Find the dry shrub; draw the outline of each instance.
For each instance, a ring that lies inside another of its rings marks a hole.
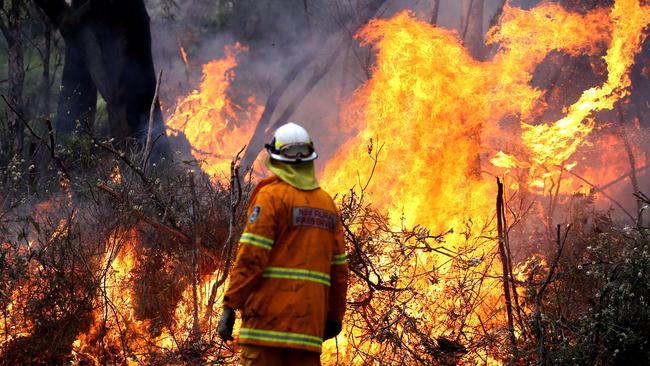
[[[221,291],[221,285],[203,291],[197,332],[191,321],[179,318],[175,311],[188,300],[187,291],[213,278],[223,278],[226,255],[235,241],[229,234],[241,231],[246,197],[251,184],[216,183],[199,172],[196,160],[182,160],[177,156],[159,157],[145,170],[140,167],[141,151],[124,151],[110,141],[93,137],[94,144],[106,149],[89,148],[87,140],[73,141],[62,158],[69,165],[70,181],[55,173],[33,190],[22,189],[10,179],[3,179],[2,191],[13,198],[6,201],[0,223],[0,310],[0,364],[59,364],[63,363],[94,364],[136,362],[151,364],[185,363],[220,354],[214,329],[217,315],[205,308],[205,300]],[[155,340],[164,333],[174,338],[163,348]]]

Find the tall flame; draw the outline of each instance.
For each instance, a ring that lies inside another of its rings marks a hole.
[[[604,8],[582,15],[568,12],[558,5],[549,3],[527,10],[505,6],[501,25],[489,31],[488,40],[501,46],[491,61],[479,62],[470,57],[454,33],[417,20],[404,11],[389,20],[373,20],[357,35],[367,43],[373,43],[377,51],[377,61],[371,80],[357,92],[354,106],[361,105],[365,124],[358,136],[347,143],[324,171],[324,180],[329,191],[342,192],[354,185],[359,186],[372,173],[377,185],[369,187],[373,204],[392,209],[393,217],[399,218],[402,213],[411,220],[443,231],[451,218],[472,215],[487,209],[489,201],[481,203],[487,195],[480,177],[479,158],[490,146],[492,132],[507,136],[507,131],[496,131],[503,117],[520,116],[527,120],[538,114],[544,92],[529,85],[535,68],[554,49],[573,55],[598,53],[602,45],[610,44],[605,58],[608,68],[607,81],[602,85],[585,91],[580,99],[570,107],[566,116],[555,123],[533,126],[522,122],[521,143],[528,152],[516,158],[501,152],[492,163],[529,167],[533,176],[539,166],[555,167],[568,159],[593,128],[593,121],[586,118],[601,110],[611,109],[616,101],[627,94],[630,83],[628,72],[643,38],[643,30],[650,21],[650,8],[634,0],[616,1],[610,15]],[[371,137],[383,145],[378,169],[372,172],[372,159],[360,159]]]
[[[506,116],[530,120],[546,108],[542,99],[544,92],[531,86],[532,73],[551,51],[561,51],[571,55],[596,55],[609,45],[605,60],[608,65],[608,78],[604,85],[585,91],[579,101],[570,108],[566,117],[551,125],[532,126],[522,123],[521,137],[510,133],[524,147],[522,156],[514,157],[501,152],[491,161],[504,167],[533,168],[542,165],[552,168],[572,155],[594,126],[592,121],[583,122],[587,116],[604,109],[611,109],[616,101],[626,94],[630,84],[628,72],[643,36],[643,30],[650,21],[650,9],[633,0],[618,1],[610,13],[602,8],[583,15],[572,13],[555,4],[546,3],[530,10],[526,10],[505,6],[501,25],[489,31],[488,40],[501,46],[490,61],[480,62],[470,56],[455,33],[415,19],[406,11],[386,20],[373,20],[357,35],[364,44],[372,44],[377,52],[372,78],[356,92],[351,108],[361,107],[361,121],[349,121],[360,128],[359,134],[344,145],[323,171],[324,185],[328,191],[346,193],[350,187],[363,188],[372,205],[387,210],[395,226],[421,224],[435,232],[441,232],[451,227],[457,231],[448,237],[445,246],[453,250],[485,229],[491,230],[494,200],[493,182],[482,179],[480,158],[494,148],[493,135],[509,135],[498,126]],[[421,253],[413,264],[414,269],[423,262],[425,268],[437,267],[449,270],[442,257],[435,253]],[[445,284],[423,283],[415,285],[433,303],[436,296],[446,293]],[[486,281],[483,286],[485,304],[498,306],[500,294],[493,281]],[[425,318],[432,323],[443,323],[443,315],[425,307],[417,314],[417,308],[411,309],[417,318]],[[479,247],[475,253],[479,256],[493,249]],[[469,323],[478,322],[480,314],[469,315]]]
[[[573,14],[554,4],[545,4],[528,11],[508,6],[504,8],[503,23],[490,31],[490,42],[499,42],[501,46],[492,61],[479,62],[468,54],[455,33],[412,18],[406,11],[388,20],[372,20],[359,35],[366,43],[373,43],[378,53],[372,79],[357,92],[356,98],[361,100],[366,127],[341,150],[324,173],[327,189],[343,193],[346,188],[362,182],[354,180],[359,171],[363,180],[370,175],[370,159],[359,159],[364,153],[366,142],[373,138],[384,144],[379,169],[373,173],[373,179],[381,184],[369,187],[373,204],[392,209],[393,218],[399,218],[402,212],[409,219],[437,230],[458,224],[463,218],[490,211],[491,203],[489,190],[480,178],[479,158],[484,148],[481,143],[482,136],[498,128],[500,120],[508,116],[532,116],[543,92],[530,85],[534,68],[553,50],[561,50],[571,54],[596,54],[599,43],[608,41],[609,19],[605,11],[599,10],[585,15]]]
[[[178,102],[173,113],[167,120],[166,124],[172,135],[183,133],[192,147],[192,152],[195,158],[204,162],[203,167],[204,171],[211,175],[228,174],[231,158],[246,145],[254,130],[254,121],[258,120],[263,108],[257,105],[254,97],[247,97],[246,102],[247,108],[239,106],[230,99],[227,94],[228,89],[234,77],[234,69],[237,65],[236,54],[245,51],[244,47],[236,44],[225,48],[226,57],[212,61],[203,66],[203,76],[200,88]]]
[[[628,71],[631,66],[645,36],[642,31],[650,24],[650,6],[642,7],[637,0],[618,0],[613,7],[610,15],[613,26],[610,46],[604,59],[607,64],[608,73],[606,82],[602,85],[585,90],[579,100],[569,107],[567,115],[554,123],[534,126],[522,122],[523,131],[522,136],[523,143],[529,150],[532,163],[531,174],[535,174],[535,168],[561,165],[570,158],[594,127],[594,121],[592,117],[595,112],[612,109],[617,101],[629,94],[630,78]]]

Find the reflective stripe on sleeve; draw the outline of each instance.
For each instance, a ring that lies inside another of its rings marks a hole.
[[[274,240],[258,235],[244,232],[239,241],[242,243],[244,243],[260,247],[264,249],[271,250],[274,243]]]
[[[263,277],[267,278],[300,280],[313,282],[325,285],[330,287],[330,275],[326,273],[301,269],[278,267],[267,267],[263,273]]]
[[[346,264],[347,262],[347,256],[344,252],[343,254],[334,254],[332,258],[331,264],[334,265],[339,265]]]
[[[240,328],[239,340],[254,340],[282,344],[292,344],[308,346],[320,349],[323,341],[322,338],[315,336],[297,333],[284,332],[247,328]]]

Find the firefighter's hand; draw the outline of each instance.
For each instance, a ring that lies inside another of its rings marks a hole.
[[[224,307],[221,317],[219,321],[217,331],[220,337],[225,341],[232,341],[233,339],[232,335],[235,319],[235,313],[234,309],[228,307]]]
[[[327,320],[326,323],[324,333],[324,340],[327,340],[335,337],[341,332],[342,328],[342,323],[337,321]]]

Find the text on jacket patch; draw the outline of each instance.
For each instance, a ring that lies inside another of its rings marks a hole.
[[[294,207],[292,221],[293,226],[306,226],[315,227],[331,231],[335,230],[337,219],[337,214],[321,209],[306,207]]]

